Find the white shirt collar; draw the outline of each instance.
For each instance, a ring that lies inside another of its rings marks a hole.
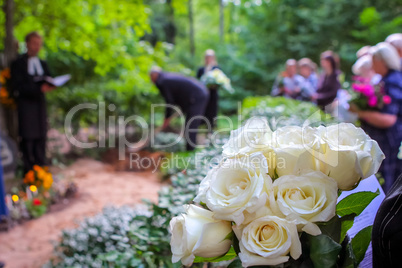
[[[38,57],[29,57],[28,60],[28,73],[31,75],[38,75],[40,76],[44,74],[44,72],[42,66]]]

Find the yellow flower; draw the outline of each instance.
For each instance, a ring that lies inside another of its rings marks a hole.
[[[37,187],[34,185],[32,185],[28,188],[32,191],[30,192],[36,192],[37,191]]]
[[[53,183],[52,174],[48,173],[49,174],[46,174],[45,178],[44,176],[43,186],[46,190],[50,189]]]
[[[14,202],[18,202],[19,200],[19,199],[18,195],[12,195],[12,199]]]

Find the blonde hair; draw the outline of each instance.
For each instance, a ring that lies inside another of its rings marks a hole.
[[[384,62],[388,69],[400,71],[401,69],[401,61],[398,53],[395,47],[390,44],[385,42],[382,42],[373,47],[371,51],[370,51],[373,56],[380,60]]]
[[[205,52],[205,56],[215,56],[215,51],[211,49],[207,49]]]
[[[370,70],[372,67],[372,56],[366,54],[358,59],[352,67],[352,72],[356,75],[361,75],[363,70],[363,69]]]
[[[365,46],[361,48],[356,52],[357,59],[358,58],[360,58],[368,54],[369,54],[369,52],[371,48],[371,46]]]
[[[386,42],[392,45],[399,50],[402,50],[402,33],[395,33],[388,36],[385,41]]]
[[[294,59],[288,59],[286,62],[286,66],[293,66],[297,65],[297,61]]]
[[[299,68],[305,66],[309,67],[312,70],[314,70],[314,68],[312,60],[308,58],[304,58],[300,59],[297,63],[297,64]]]
[[[212,62],[207,65],[205,69],[205,72],[211,71],[213,67],[217,65],[218,64],[217,61],[215,53],[215,51],[211,49],[207,49],[205,52],[205,58],[208,57],[213,57]]]

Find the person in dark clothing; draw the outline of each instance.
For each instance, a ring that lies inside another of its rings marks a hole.
[[[219,98],[218,89],[217,85],[208,87],[209,91],[209,99],[205,111],[205,115],[206,121],[212,132],[215,126],[215,120],[213,120],[217,117],[218,111],[218,104]],[[199,68],[197,72],[197,79],[201,79],[204,74],[212,70],[216,69],[220,69],[217,63],[215,53],[212,49],[208,49],[205,53],[205,66]]]
[[[323,72],[319,80],[318,87],[316,94],[313,95],[313,98],[321,109],[325,109],[325,105],[326,106],[332,103],[335,99],[338,91],[341,87],[338,77],[337,63],[333,54],[330,50],[321,54],[321,67],[323,68]]]
[[[402,141],[402,81],[401,64],[397,52],[390,44],[385,43],[381,43],[372,48],[373,59],[372,59],[374,71],[383,77],[381,83],[385,95],[388,95],[391,99],[391,103],[383,106],[382,110],[376,111],[366,111],[358,110],[355,106],[351,106],[351,111],[355,112],[361,120],[363,128],[371,138],[377,141],[381,149],[384,153],[386,157],[379,170],[385,180],[385,184],[383,186],[385,194],[390,190],[394,182],[402,172],[402,160],[398,158],[399,149]]]
[[[18,118],[20,142],[21,151],[23,156],[24,171],[25,173],[32,169],[33,165],[37,165],[41,166],[45,165],[45,153],[47,129],[47,117],[45,93],[54,89],[54,87],[44,82],[36,82],[40,76],[51,76],[48,67],[45,61],[40,60],[37,56],[42,46],[42,38],[38,33],[32,32],[27,35],[25,40],[27,48],[27,53],[22,55],[11,64],[11,84],[14,96],[16,97],[18,110]]]
[[[201,118],[203,117],[209,96],[208,89],[201,83],[195,79],[187,77],[177,74],[164,72],[159,68],[153,67],[150,73],[152,82],[156,85],[167,104],[172,105],[179,106],[182,111],[186,116],[185,131],[185,135],[187,143],[187,150],[193,150],[196,145],[197,129],[201,122]],[[162,128],[166,128],[170,122],[170,118],[173,113],[173,109],[166,107],[164,124]]]
[[[378,210],[373,224],[372,235],[373,268],[383,268],[401,267],[402,259],[402,202],[402,176],[399,176],[394,185],[384,199]]]

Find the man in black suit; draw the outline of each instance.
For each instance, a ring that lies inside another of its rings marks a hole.
[[[201,83],[195,79],[172,73],[162,72],[161,68],[155,67],[150,71],[151,80],[157,87],[164,98],[167,104],[172,105],[179,106],[182,111],[186,116],[185,136],[187,140],[187,150],[193,150],[196,145],[196,140],[197,134],[196,130],[200,124],[209,98],[209,93],[207,88]],[[174,113],[171,108],[167,107],[165,113],[165,118],[163,128],[167,127],[170,122],[170,116]]]
[[[45,166],[45,153],[47,129],[47,117],[45,93],[56,88],[44,82],[38,82],[41,76],[51,76],[48,67],[45,61],[41,60],[37,56],[42,46],[42,37],[36,32],[31,32],[25,37],[27,53],[22,55],[11,64],[11,83],[13,91],[17,101],[20,144],[21,151],[23,156],[24,172],[27,172],[32,169],[33,165]]]

